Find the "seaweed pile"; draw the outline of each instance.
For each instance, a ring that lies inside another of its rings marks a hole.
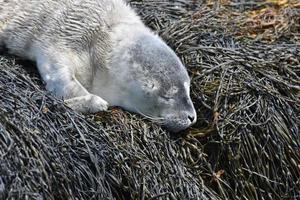
[[[300,19],[300,5],[296,0],[265,1],[257,0],[249,1],[227,0],[218,1],[172,0],[130,0],[131,4],[138,12],[147,25],[163,37],[181,58],[187,67],[192,78],[192,97],[196,107],[199,119],[196,125],[180,135],[173,135],[139,116],[114,108],[107,112],[84,116],[76,113],[46,91],[35,72],[29,72],[25,66],[33,67],[31,63],[20,62],[18,58],[6,55],[0,55],[0,199],[300,199],[300,193]]]

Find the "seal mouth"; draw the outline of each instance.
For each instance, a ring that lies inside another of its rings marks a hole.
[[[196,117],[192,117],[188,116],[186,120],[181,119],[177,119],[173,117],[164,117],[160,115],[158,116],[154,116],[149,114],[145,114],[145,113],[140,111],[139,109],[135,107],[134,110],[135,113],[139,114],[149,120],[154,123],[156,123],[161,126],[168,131],[172,133],[178,133],[184,130],[185,130],[191,126],[196,122]]]
[[[191,126],[189,125],[184,125],[186,126],[178,125],[173,126],[175,125],[163,125],[162,127],[168,131],[172,133],[174,133],[179,134],[185,130]]]
[[[162,118],[164,118],[164,122],[162,125],[163,128],[173,133],[178,133],[187,129],[196,123],[197,119],[197,115],[195,111],[194,110],[190,111],[184,110],[186,111],[181,111],[180,113],[176,114],[169,114]]]
[[[183,131],[187,129],[193,125],[194,123],[195,125],[195,120],[193,117],[193,120],[189,119],[183,120],[184,119],[173,120],[175,119],[171,120],[165,119],[165,123],[163,124],[162,125],[163,128],[173,133],[178,133]]]

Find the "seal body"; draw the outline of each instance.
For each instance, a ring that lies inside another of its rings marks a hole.
[[[52,91],[56,96],[63,97],[68,105],[79,112],[96,112],[106,110],[109,105],[118,106],[133,112],[139,113],[152,120],[160,123],[170,130],[176,132],[191,126],[196,120],[196,113],[189,95],[190,80],[186,70],[177,56],[161,39],[147,28],[132,9],[123,0],[0,0],[0,45],[5,45],[11,53],[31,60],[36,61],[39,72],[45,83],[47,90]]]

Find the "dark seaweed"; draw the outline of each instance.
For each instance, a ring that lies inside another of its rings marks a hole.
[[[233,0],[215,1],[175,0],[131,0],[132,5],[151,28],[163,37],[182,59],[192,78],[191,94],[199,116],[197,125],[179,135],[173,135],[139,116],[114,108],[107,112],[84,116],[73,111],[44,89],[39,77],[27,68],[34,67],[32,63],[18,63],[19,59],[5,55],[0,55],[0,199],[249,199],[300,199],[300,53],[300,6],[296,1],[286,5],[277,4],[272,1],[237,1]]]

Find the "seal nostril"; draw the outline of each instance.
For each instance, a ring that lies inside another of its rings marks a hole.
[[[188,119],[191,121],[189,122],[193,122],[195,118],[194,116],[188,116]]]

